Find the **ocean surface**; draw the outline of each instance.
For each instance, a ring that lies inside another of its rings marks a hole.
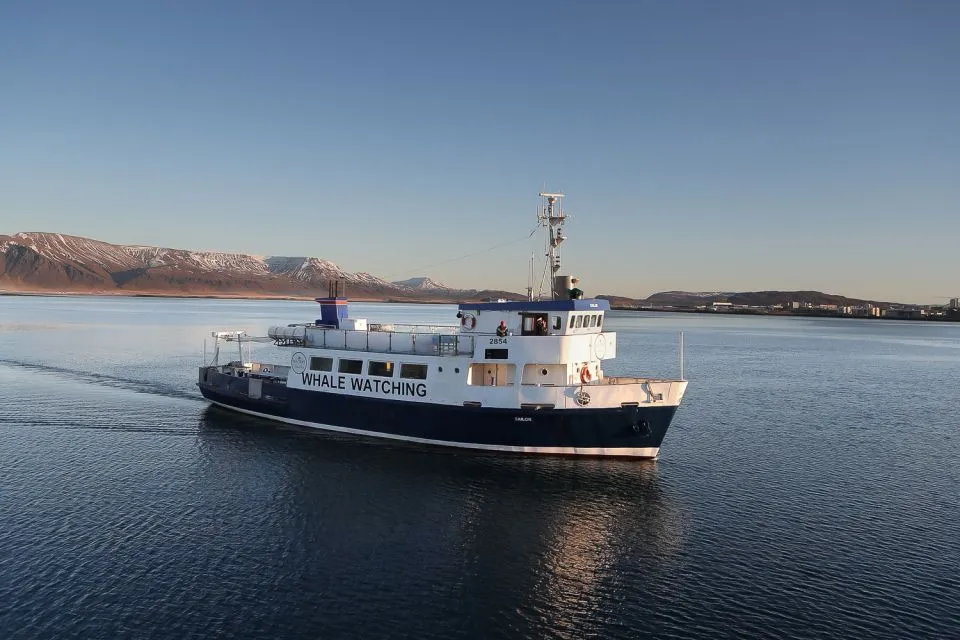
[[[605,369],[612,374],[678,374],[677,331],[684,330],[689,391],[664,442],[659,462],[525,457],[444,449],[335,435],[238,416],[206,405],[193,385],[210,329],[244,329],[263,336],[268,325],[310,320],[318,314],[313,303],[73,297],[0,297],[0,638],[256,638],[960,638],[960,324],[611,312],[605,328],[618,331],[619,358]],[[353,304],[352,316],[394,322],[456,322],[451,306]]]

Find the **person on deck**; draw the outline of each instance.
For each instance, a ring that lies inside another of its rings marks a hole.
[[[538,317],[535,322],[535,331],[536,335],[547,335],[547,325],[545,319],[542,317]]]
[[[496,330],[497,336],[504,337],[508,336],[507,327],[505,321],[502,320]]]

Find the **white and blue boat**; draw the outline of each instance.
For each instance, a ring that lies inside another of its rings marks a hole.
[[[565,239],[562,194],[540,194],[544,201],[537,216],[547,232],[547,260],[552,272],[550,298],[459,304],[456,326],[410,326],[375,324],[349,316],[348,301],[335,283],[326,297],[318,298],[320,318],[311,323],[270,327],[267,337],[282,355],[274,362],[244,361],[242,341],[254,339],[242,331],[215,331],[214,359],[200,368],[198,386],[203,396],[220,407],[276,421],[346,433],[436,445],[505,452],[655,458],[688,384],[682,375],[677,379],[607,376],[603,365],[617,356],[617,335],[605,329],[606,299],[583,299],[574,279],[561,274],[560,245]],[[240,343],[240,359],[220,365],[220,346],[223,341]]]

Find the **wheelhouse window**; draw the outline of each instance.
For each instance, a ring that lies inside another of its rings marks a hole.
[[[394,367],[394,363],[389,361],[384,362],[380,361],[371,361],[368,364],[368,374],[372,376],[385,377],[393,377]]]
[[[548,314],[522,314],[521,335],[548,335],[548,327],[547,323],[548,319]]]
[[[576,314],[573,319],[573,321],[572,328],[577,329],[575,328],[580,328],[582,326],[583,316],[580,314]]]
[[[556,331],[560,331],[562,327],[562,317],[560,316],[554,316],[553,319],[553,329]]]
[[[311,357],[310,362],[310,369],[314,371],[320,371],[329,372],[333,370],[333,358],[327,357]]]
[[[597,325],[598,327],[602,326],[603,319],[603,315],[601,314],[600,313],[597,317]]]
[[[402,378],[423,380],[427,378],[428,365],[415,363],[402,363],[400,369],[400,377]]]
[[[597,318],[598,318],[597,314],[591,314],[590,319],[590,326],[591,328],[597,326]]]
[[[338,368],[339,373],[352,374],[358,375],[363,373],[363,360],[343,359],[339,359]]]

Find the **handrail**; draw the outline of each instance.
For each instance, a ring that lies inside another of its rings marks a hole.
[[[474,336],[465,336],[454,333],[442,333],[378,331],[346,329],[340,329],[329,327],[315,327],[313,331],[309,331],[303,339],[302,346],[374,353],[399,353],[403,354],[472,356],[476,347]]]

